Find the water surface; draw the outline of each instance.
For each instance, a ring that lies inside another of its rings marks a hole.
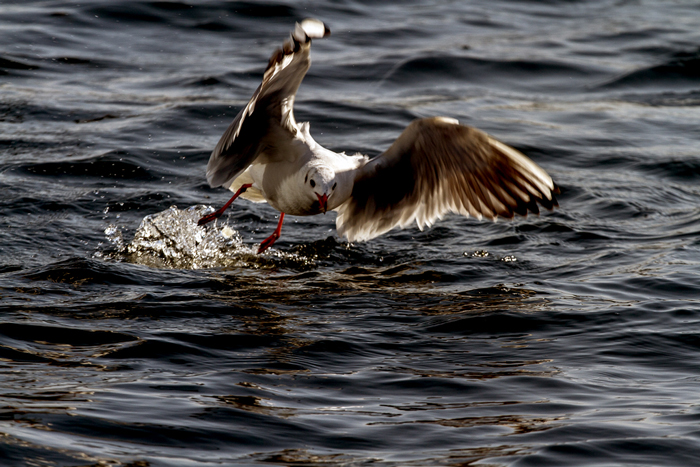
[[[611,1],[256,2],[64,1],[0,1],[0,452],[0,463],[7,466],[412,465],[594,466],[637,465],[689,466],[700,463],[700,274],[700,164],[698,144],[700,121],[700,7],[693,1]],[[278,213],[268,206],[238,201],[216,225],[197,229],[193,221],[210,206],[220,206],[230,194],[207,186],[204,171],[212,147],[259,83],[269,56],[300,18],[318,16],[332,28],[332,37],[313,42],[311,69],[296,98],[297,121],[309,121],[316,140],[334,150],[379,155],[414,118],[444,114],[484,130],[527,154],[552,175],[562,190],[557,211],[495,223],[450,216],[428,230],[406,229],[363,243],[349,244],[335,234],[334,215],[287,218],[282,237],[267,255],[254,255],[258,244],[275,229]]]

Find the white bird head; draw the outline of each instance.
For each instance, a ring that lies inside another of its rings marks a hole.
[[[317,166],[309,169],[305,174],[304,183],[305,190],[308,194],[313,203],[318,203],[319,211],[325,213],[328,209],[328,200],[333,194],[337,187],[336,173],[328,167],[322,166]]]

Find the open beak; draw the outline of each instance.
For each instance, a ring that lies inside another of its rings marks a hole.
[[[319,195],[318,193],[315,193],[319,201],[320,207],[324,214],[326,213],[327,209],[328,196],[324,193],[323,195]]]

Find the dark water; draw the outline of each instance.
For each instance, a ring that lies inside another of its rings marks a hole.
[[[695,1],[615,1],[253,2],[70,1],[0,1],[0,466],[90,466],[337,465],[700,466],[700,5]],[[317,140],[333,150],[379,154],[416,116],[447,115],[485,130],[529,155],[553,176],[562,189],[559,210],[509,222],[481,222],[452,216],[426,231],[396,231],[367,243],[348,244],[334,234],[334,215],[288,219],[274,251],[259,258],[256,245],[274,230],[277,213],[268,206],[239,201],[217,225],[205,230],[192,225],[204,205],[220,206],[230,194],[207,187],[204,172],[210,150],[257,86],[267,60],[297,20],[310,15],[329,23],[334,35],[313,45],[313,65],[297,99],[297,120],[308,121]]]

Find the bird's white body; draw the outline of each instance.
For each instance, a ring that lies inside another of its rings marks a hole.
[[[296,137],[279,150],[294,156],[272,163],[253,162],[242,174],[232,181],[230,190],[236,192],[243,184],[253,184],[241,197],[256,202],[266,202],[279,211],[292,215],[314,215],[323,212],[318,205],[318,200],[308,188],[308,180],[304,182],[307,175],[316,180],[318,192],[328,193],[327,210],[334,210],[351,195],[353,183],[354,171],[366,163],[367,158],[361,155],[349,156],[331,151],[316,143],[308,132],[309,124],[302,124]]]
[[[284,215],[311,215],[337,210],[336,225],[339,233],[351,240],[368,240],[397,227],[402,228],[414,223],[421,229],[449,212],[480,218],[512,217],[538,211],[537,202],[548,208],[557,204],[553,194],[558,191],[550,176],[526,156],[480,131],[460,124],[453,118],[439,117],[414,120],[387,151],[371,160],[365,156],[336,153],[321,146],[310,135],[308,123],[296,123],[292,109],[296,93],[310,65],[309,53],[312,38],[322,38],[331,32],[318,20],[308,19],[297,24],[288,41],[271,58],[260,86],[226,131],[212,153],[207,169],[207,179],[212,186],[223,186],[237,193],[224,208],[200,220],[200,224],[213,220],[239,195],[255,202],[266,202],[282,213],[277,231],[261,245],[260,252],[270,246],[279,236]]]

